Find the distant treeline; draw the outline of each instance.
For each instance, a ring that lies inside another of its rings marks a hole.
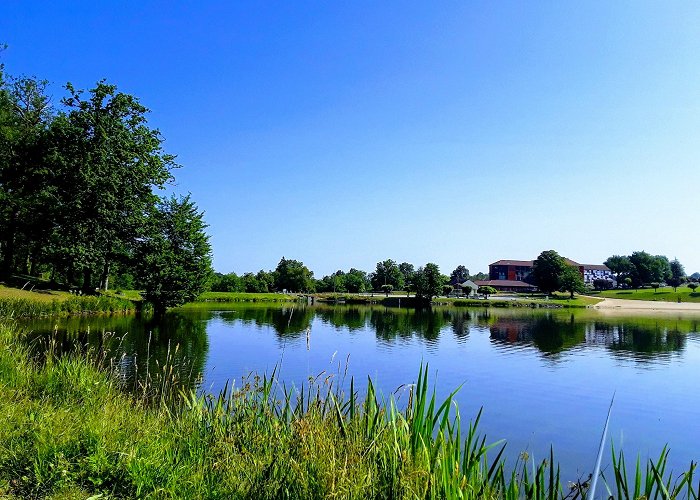
[[[700,273],[695,273],[689,277],[686,276],[683,265],[676,259],[670,261],[666,256],[660,255],[655,256],[643,251],[635,251],[630,256],[614,255],[605,260],[605,265],[616,275],[618,284],[637,287],[645,285],[653,286],[655,283],[658,288],[660,283],[665,283],[675,288],[689,280],[698,280]]]
[[[66,94],[55,107],[46,91],[48,82],[33,78],[8,76],[0,64],[0,278],[6,281],[14,275],[42,276],[61,288],[79,288],[88,295],[109,287],[110,276],[119,278],[121,285],[146,289],[146,297],[159,309],[195,297],[202,290],[210,275],[210,248],[201,214],[189,197],[161,198],[154,192],[173,180],[172,172],[177,166],[174,156],[162,150],[163,139],[158,130],[149,128],[146,118],[147,110],[136,97],[118,92],[115,86],[102,81],[87,92],[66,84]]]
[[[470,279],[475,280],[489,278],[485,273],[470,275],[468,269],[461,264],[449,276],[441,274],[438,265],[431,263],[416,268],[413,264],[405,262],[398,264],[390,259],[378,262],[373,272],[367,272],[353,268],[346,271],[339,270],[320,279],[315,279],[312,272],[300,261],[287,259],[283,257],[275,270],[267,271],[261,270],[256,273],[249,272],[239,276],[235,273],[223,274],[216,272],[211,285],[211,291],[224,292],[237,292],[262,293],[280,291],[311,293],[360,293],[374,291],[388,292],[395,290],[414,292],[419,297],[435,296],[448,292],[457,285]]]
[[[239,275],[234,272],[226,274],[215,273],[209,288],[214,292],[265,293],[282,291],[308,293],[353,293],[403,291],[416,292],[420,296],[448,294],[459,285],[468,281],[489,280],[489,274],[481,272],[472,275],[464,265],[459,265],[448,275],[441,274],[437,264],[429,264],[419,267],[407,262],[397,263],[391,259],[378,262],[371,273],[351,267],[348,271],[339,270],[316,280],[312,271],[303,262],[283,257],[275,269],[267,271],[249,272]],[[700,272],[687,277],[683,267],[677,259],[671,261],[663,255],[654,256],[642,251],[638,251],[629,256],[612,256],[604,262],[615,275],[619,286],[651,286],[663,283],[676,287],[687,281],[697,281],[700,277]],[[570,269],[563,258],[553,249],[541,253],[534,262],[533,273],[526,280],[548,294],[556,290],[582,293],[587,290],[578,269]],[[610,280],[597,280],[606,283],[594,283],[597,289],[613,286]]]

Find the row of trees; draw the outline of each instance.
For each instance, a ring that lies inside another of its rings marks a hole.
[[[646,285],[658,288],[663,281],[675,289],[684,282],[694,279],[686,277],[682,264],[676,259],[670,261],[666,256],[658,255],[654,256],[642,251],[637,251],[628,256],[613,255],[605,261],[605,265],[614,273],[618,284],[638,287]],[[567,264],[566,260],[553,250],[541,252],[533,264],[532,281],[541,291],[550,294],[554,291],[559,290],[570,292],[572,299],[575,292],[580,293],[585,292],[586,288],[579,268]],[[610,283],[593,283],[598,288],[607,288]]]
[[[163,151],[161,134],[147,125],[147,110],[136,97],[117,91],[116,86],[101,81],[88,91],[78,90],[68,83],[59,107],[51,106],[52,99],[47,93],[47,82],[33,78],[8,76],[0,65],[0,277],[6,280],[16,274],[49,277],[55,285],[80,288],[85,294],[109,288],[110,277],[131,276],[159,310],[195,297],[205,287],[211,272],[211,252],[202,215],[189,197],[160,197],[155,193],[172,180],[176,157]]]
[[[302,262],[282,257],[274,271],[267,271],[261,270],[256,274],[249,272],[239,276],[234,273],[225,274],[215,273],[210,284],[210,290],[220,292],[239,292],[256,293],[279,292],[285,291],[306,293],[315,291],[316,283],[313,277],[313,273]]]
[[[618,284],[625,284],[629,286],[638,287],[646,285],[658,284],[664,282],[675,288],[679,286],[687,280],[684,268],[677,259],[670,261],[666,256],[660,255],[655,256],[643,251],[637,251],[628,256],[614,255],[605,260],[605,264],[616,276]]]
[[[212,291],[247,292],[269,292],[286,290],[290,292],[314,292],[359,293],[374,291],[382,291],[388,293],[393,290],[403,290],[414,293],[418,298],[431,298],[451,290],[450,282],[460,283],[469,278],[468,271],[464,266],[459,266],[451,277],[441,274],[438,266],[432,262],[417,268],[412,264],[406,262],[399,264],[390,259],[377,263],[375,271],[371,273],[352,268],[346,272],[339,270],[318,280],[314,279],[313,274],[302,262],[283,258],[272,272],[262,270],[255,274],[249,272],[239,276],[234,273],[226,274],[216,274],[211,286]]]

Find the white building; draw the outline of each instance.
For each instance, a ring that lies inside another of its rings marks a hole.
[[[604,265],[593,265],[583,264],[583,278],[585,284],[593,286],[594,281],[601,279],[611,282],[613,287],[617,285],[614,275],[608,267]]]

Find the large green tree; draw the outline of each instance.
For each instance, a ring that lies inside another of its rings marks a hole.
[[[615,274],[618,281],[623,277],[629,275],[633,271],[634,267],[628,256],[612,255],[603,263]]]
[[[361,293],[367,291],[371,286],[366,272],[353,268],[352,268],[345,274],[345,286],[348,292],[355,293]]]
[[[7,276],[17,267],[19,262],[35,264],[46,242],[46,233],[51,227],[51,210],[55,201],[56,190],[51,181],[55,176],[45,163],[47,129],[52,117],[50,112],[49,99],[45,92],[46,82],[31,78],[17,78],[2,82],[0,94],[0,235],[0,253],[2,257],[0,264],[0,274]],[[25,267],[21,272],[28,272]]]
[[[415,272],[413,284],[416,298],[425,302],[429,302],[434,297],[440,295],[446,282],[437,265],[433,263],[429,263],[421,267]]]
[[[666,280],[668,284],[674,288],[674,292],[686,279],[685,272],[683,265],[676,259],[675,259],[669,263],[671,277]]]
[[[404,288],[404,277],[396,262],[390,259],[376,263],[376,271],[372,274],[371,279],[372,285],[375,290],[379,290],[384,285],[392,285],[394,290],[399,290]]]
[[[559,281],[560,289],[570,293],[570,298],[574,299],[574,293],[584,293],[586,289],[581,273],[578,267],[567,265],[565,267],[559,276]]]
[[[632,272],[630,273],[634,286],[639,286],[652,283],[665,281],[671,277],[671,267],[668,259],[664,256],[654,256],[644,251],[635,251],[629,257],[629,261],[634,265]]]
[[[288,292],[313,292],[315,288],[315,284],[312,272],[300,261],[289,259],[282,257],[275,271],[275,286],[278,291],[286,290]]]
[[[65,87],[70,95],[61,102],[68,110],[52,121],[50,159],[54,170],[59,174],[61,198],[56,208],[58,220],[52,244],[75,271],[82,273],[82,283],[84,291],[91,292],[95,287],[94,275],[99,273],[101,287],[106,288],[111,264],[128,258],[135,241],[143,232],[148,214],[157,201],[153,188],[162,188],[172,177],[171,170],[176,167],[174,156],[163,152],[160,131],[148,127],[146,117],[148,110],[136,97],[117,91],[117,87],[101,81],[86,94],[69,84]]]
[[[550,294],[560,288],[560,276],[567,266],[565,261],[555,250],[548,250],[542,252],[534,262],[533,265],[532,277],[536,286],[544,293]]]
[[[180,198],[172,197],[159,201],[156,212],[151,215],[144,236],[139,240],[136,250],[136,265],[140,283],[144,290],[144,298],[153,305],[155,312],[160,315],[167,309],[195,299],[205,290],[211,278],[211,249],[203,216],[188,196]]]
[[[413,264],[406,262],[402,262],[399,266],[399,270],[403,276],[404,288],[409,291],[414,289],[413,283],[415,272],[415,268]]]
[[[452,286],[456,286],[468,280],[469,278],[469,270],[463,265],[458,265],[452,272],[450,276],[450,283]]]
[[[215,292],[246,292],[244,283],[242,278],[238,276],[235,272],[232,272],[227,274],[215,273],[212,279],[210,289]]]

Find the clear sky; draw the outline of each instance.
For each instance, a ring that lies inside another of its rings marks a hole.
[[[177,192],[189,192],[206,213],[217,271],[240,273],[274,268],[282,256],[303,261],[319,277],[339,269],[373,270],[377,261],[388,258],[420,265],[435,261],[445,274],[461,263],[476,273],[500,258],[531,259],[548,248],[582,263],[602,263],[608,256],[640,250],[679,258],[688,273],[700,270],[700,193],[700,2],[592,2],[319,2],[132,2],[3,0],[0,4],[0,40],[10,46],[2,55],[7,72],[48,78],[56,103],[62,95],[66,81],[85,89],[104,77],[151,108],[150,125],[161,129],[167,151],[178,155]]]

